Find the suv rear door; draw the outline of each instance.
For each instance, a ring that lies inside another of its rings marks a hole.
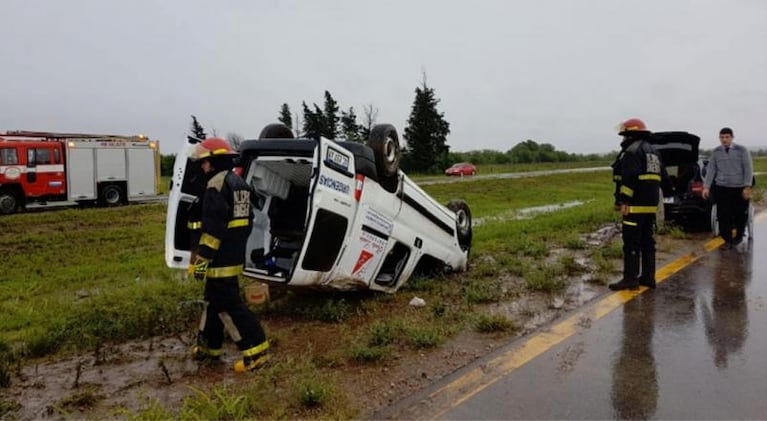
[[[677,166],[681,164],[693,164],[697,162],[699,153],[699,146],[700,138],[696,135],[681,131],[673,131],[671,132],[658,132],[653,134],[649,142],[653,145],[660,154],[663,162],[665,166]]]

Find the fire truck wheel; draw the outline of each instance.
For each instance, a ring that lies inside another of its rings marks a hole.
[[[401,155],[401,151],[398,136],[395,128],[389,124],[380,124],[373,127],[368,140],[368,144],[373,150],[375,158],[378,175],[380,178],[391,177],[397,177]]]
[[[107,206],[116,206],[122,204],[123,200],[123,192],[120,186],[114,185],[108,185],[101,188],[100,199],[102,205]]]
[[[18,208],[18,201],[16,197],[13,193],[6,192],[2,192],[0,195],[0,214],[11,214],[15,212]]]

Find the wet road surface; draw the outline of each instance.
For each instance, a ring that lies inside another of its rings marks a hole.
[[[724,251],[714,249],[680,271],[672,274],[654,291],[646,291],[630,299],[625,293],[610,294],[607,299],[623,297],[627,302],[605,312],[584,311],[575,328],[560,341],[545,337],[537,343],[543,350],[526,359],[518,355],[533,346],[526,342],[516,354],[501,353],[450,378],[420,396],[413,397],[379,416],[392,418],[485,419],[607,419],[611,418],[652,419],[767,419],[767,256],[767,213],[757,216],[754,239],[745,249]],[[500,370],[504,374],[488,380],[477,376],[491,377]],[[517,359],[519,363],[508,363],[504,360]],[[564,330],[555,324],[550,330]]]

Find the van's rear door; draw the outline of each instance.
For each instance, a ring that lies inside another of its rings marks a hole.
[[[191,162],[188,158],[188,150],[193,144],[191,139],[182,148],[176,156],[169,193],[166,220],[165,251],[165,259],[168,267],[181,269],[187,267],[189,263],[191,245],[189,221],[190,209],[206,184],[199,164]]]
[[[355,180],[354,167],[354,159],[353,154],[331,140],[321,138],[315,151],[313,176],[311,182],[311,199],[307,233],[308,241],[305,241],[302,252],[301,269],[309,271],[331,272],[345,246],[345,241],[355,216],[356,204],[354,197]]]

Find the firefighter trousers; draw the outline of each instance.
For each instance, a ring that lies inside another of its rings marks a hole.
[[[630,214],[623,217],[622,224],[623,253],[624,257],[623,279],[628,282],[636,282],[639,277],[641,262],[641,277],[647,281],[655,281],[655,241],[653,237],[653,233],[655,220],[655,213],[649,214],[640,213],[638,214]]]
[[[204,296],[207,306],[202,315],[200,323],[200,334],[199,345],[203,345],[212,350],[221,350],[224,338],[224,328],[241,351],[245,351],[266,342],[265,334],[255,314],[249,310],[241,298],[237,276],[224,278],[209,278],[206,282]]]

